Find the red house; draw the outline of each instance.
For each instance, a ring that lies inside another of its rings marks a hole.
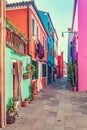
[[[63,56],[63,52],[60,53],[62,54],[58,56],[58,78],[60,78],[64,76],[64,65]]]

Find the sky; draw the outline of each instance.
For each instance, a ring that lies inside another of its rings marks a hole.
[[[67,63],[67,58],[68,52],[67,54],[68,44],[68,33],[64,33],[64,37],[62,37],[62,32],[67,32],[67,29],[71,27],[72,25],[73,7],[74,9],[74,0],[35,0],[35,4],[36,3],[38,9],[41,10],[49,12],[50,15],[55,29],[56,29],[59,39],[59,41],[58,54],[60,54],[62,50],[63,52],[64,50],[64,59]]]
[[[58,55],[59,54],[60,54],[62,50],[64,53],[64,59],[67,63],[67,54],[68,56],[67,52],[68,44],[67,45],[68,41],[67,43],[68,39],[67,41],[68,37],[68,33],[64,33],[64,37],[62,37],[62,32],[67,32],[67,29],[71,27],[72,25],[73,8],[74,6],[74,0],[34,0],[36,4],[38,10],[40,10],[44,11],[49,12],[51,18],[55,29],[56,29],[59,39]],[[24,1],[28,1],[26,0],[6,0],[9,2]]]

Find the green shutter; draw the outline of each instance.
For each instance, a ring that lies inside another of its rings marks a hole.
[[[42,77],[46,77],[46,64],[42,64]]]
[[[36,61],[32,60],[32,64],[35,66],[36,70],[34,76],[33,74],[33,79],[38,79],[38,61]]]

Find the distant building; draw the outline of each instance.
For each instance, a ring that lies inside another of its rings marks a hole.
[[[58,55],[58,78],[64,77],[64,61],[63,52],[61,52],[61,55]]]
[[[54,72],[55,66],[57,67],[57,60],[58,46],[58,37],[55,29],[54,28],[51,18],[49,13],[44,11],[39,11],[40,16],[48,33],[47,44],[47,62],[48,70],[47,68],[48,73],[47,80],[48,83],[52,82],[54,79],[54,74],[55,76]]]

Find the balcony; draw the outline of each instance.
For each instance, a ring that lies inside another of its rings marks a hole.
[[[6,45],[12,49],[16,52],[23,55],[27,55],[25,54],[26,52],[25,53],[26,48],[26,41],[22,39],[19,35],[14,32],[10,32],[12,31],[8,28],[6,28]]]

